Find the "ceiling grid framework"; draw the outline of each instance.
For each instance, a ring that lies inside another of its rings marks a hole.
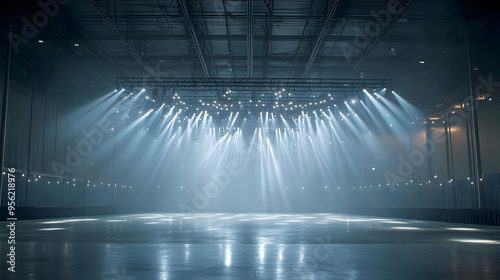
[[[477,55],[473,56],[474,77],[498,72],[499,53],[494,51],[499,46],[498,9],[490,0],[479,1],[459,0],[378,0],[374,1],[312,0],[287,1],[283,0],[252,1],[220,0],[161,0],[141,1],[74,0],[61,7],[61,11],[43,28],[48,31],[37,34],[37,39],[56,40],[64,52],[77,54],[84,64],[92,66],[97,78],[89,83],[108,85],[116,83],[111,77],[196,78],[215,78],[298,79],[309,78],[332,79],[392,79],[394,88],[408,100],[415,102],[423,109],[452,97],[467,94],[462,77],[467,76],[464,48],[466,32]],[[37,1],[18,3],[17,10],[29,15],[38,11]],[[379,24],[364,46],[358,44],[367,27]],[[53,39],[48,34],[61,34],[60,30],[75,30]],[[58,62],[57,49],[46,54]],[[18,22],[14,27],[19,34],[22,27]],[[106,83],[98,80],[110,78]],[[130,25],[134,32],[128,32]]]

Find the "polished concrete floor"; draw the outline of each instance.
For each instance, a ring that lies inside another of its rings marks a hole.
[[[16,273],[7,271],[6,255],[10,246],[6,238],[9,232],[5,222],[1,222],[1,264],[0,279],[108,279],[112,280],[153,279],[450,279],[500,279],[500,228],[492,227],[336,214],[150,214],[107,216],[21,221],[16,222]]]

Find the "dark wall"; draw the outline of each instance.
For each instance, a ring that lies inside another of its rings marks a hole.
[[[97,78],[56,45],[47,41],[41,44],[34,39],[17,52],[12,52],[10,68],[10,79],[4,165],[4,173],[10,168],[15,168],[16,190],[15,202],[17,207],[50,207],[54,208],[75,207],[93,207],[130,205],[132,190],[128,184],[116,176],[107,168],[113,161],[94,161],[94,155],[100,151],[95,150],[63,174],[59,174],[54,164],[67,165],[68,150],[76,148],[78,143],[83,139],[82,130],[75,126],[78,117],[74,110],[109,89],[108,85],[96,82]],[[48,52],[57,53],[65,63],[73,63],[72,71],[57,71],[58,65],[54,63],[44,54]],[[0,48],[0,80],[3,93],[6,48]],[[2,192],[1,205],[5,206],[7,202],[7,176],[4,175],[4,188]]]

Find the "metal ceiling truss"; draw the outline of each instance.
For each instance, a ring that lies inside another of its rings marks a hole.
[[[247,0],[247,28],[248,26],[247,35],[247,74],[249,78],[253,78],[253,55],[254,51],[253,46],[253,0]]]
[[[364,89],[370,90],[373,89],[392,88],[392,79],[352,79],[348,80],[342,79],[301,79],[257,78],[159,78],[129,77],[116,77],[118,87],[160,88],[174,89],[177,91],[184,91],[205,92],[214,90],[224,92],[229,90],[234,91],[269,92],[280,91],[284,88],[287,92],[312,94],[311,93],[329,92],[333,93],[339,91],[345,92],[360,93]]]
[[[305,40],[307,40],[306,35],[307,27],[308,27],[313,8],[316,2],[316,0],[312,0],[308,11],[307,18],[305,19],[305,23],[303,27],[302,32],[300,37],[298,37],[299,39],[295,53],[295,58],[294,58],[290,73],[291,76],[295,76],[298,72],[296,71],[295,66],[298,62],[298,60],[301,48],[302,42]],[[309,41],[313,40],[313,39],[312,35],[310,39],[309,37]],[[277,38],[273,38],[274,41]]]
[[[357,99],[364,97],[363,88],[369,91],[386,88],[390,90],[392,86],[392,80],[377,79],[373,80],[364,79],[354,80],[322,79],[286,79],[264,78],[162,78],[156,80],[152,78],[132,77],[117,77],[118,86],[125,89],[125,95],[129,92],[138,92],[145,88],[151,106],[159,106],[162,102],[170,107],[174,106],[185,111],[189,115],[198,114],[203,111],[211,112],[218,118],[228,117],[232,113],[237,112],[242,116],[255,118],[264,112],[269,112],[292,117],[303,111],[307,113],[316,110],[327,110],[343,103],[353,98]]]
[[[227,45],[229,58],[229,62],[228,69],[230,70],[232,78],[235,74],[234,71],[234,63],[232,58],[233,54],[231,40],[227,40]],[[225,23],[225,28],[226,34],[228,37],[230,33],[229,30],[228,16],[226,16],[224,17]],[[226,5],[226,0],[222,0],[222,5],[224,10],[224,14],[227,15],[228,15],[228,13]]]
[[[187,26],[192,39],[201,64],[201,66],[206,77],[210,77],[210,73],[204,57],[202,48],[195,30],[195,28],[191,19],[190,13],[186,4],[185,0],[179,0],[179,3],[182,10],[182,12],[186,21]]]
[[[154,75],[151,69],[148,67],[146,65],[140,56],[134,48],[132,48],[125,38],[121,33],[116,25],[102,8],[95,0],[89,0],[90,2],[96,9],[100,15],[105,21],[119,39],[124,46],[126,47],[130,54],[136,61],[141,67],[147,75],[152,76]]]
[[[268,11],[265,16],[269,15],[269,17],[266,17],[265,21],[265,25],[263,26],[265,34],[264,47],[264,52],[265,54],[263,62],[263,67],[262,74],[263,72],[263,77],[267,77],[269,73],[268,68],[269,70],[269,63],[270,57],[272,54],[272,43],[271,39],[273,32],[273,22],[274,4],[274,0],[271,0],[269,4],[267,1],[263,1],[268,9]]]
[[[407,10],[411,5],[413,2],[413,0],[408,0],[391,21],[383,30],[380,34],[371,44],[363,55],[357,62],[347,77],[347,79],[351,78],[360,68],[362,64],[363,64],[373,51],[375,48],[387,34],[390,29],[394,26],[399,19]]]
[[[302,78],[306,78],[307,77],[316,58],[323,44],[326,35],[327,35],[330,28],[331,23],[334,17],[335,12],[339,2],[339,0],[335,0],[335,1],[330,8],[319,34],[315,44],[311,52],[308,62],[305,67],[304,74],[303,72]]]

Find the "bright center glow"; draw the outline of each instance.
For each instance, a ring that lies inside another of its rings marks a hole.
[[[475,239],[450,239],[453,241],[461,242],[465,243],[469,243],[486,244],[493,244],[497,245],[500,244],[500,241],[495,240],[491,240]]]
[[[313,93],[306,99],[292,88],[275,88],[264,93],[224,89],[219,95],[193,95],[179,88],[179,93],[168,89],[164,96],[147,85],[145,91],[139,94],[137,86],[126,85],[126,92],[115,92],[109,102],[93,102],[79,112],[81,116],[92,116],[78,119],[73,131],[100,132],[90,135],[90,140],[100,139],[101,143],[92,147],[96,153],[82,161],[81,168],[105,169],[104,173],[114,169],[123,189],[131,190],[131,194],[143,198],[152,196],[147,200],[159,205],[174,201],[179,203],[178,210],[189,212],[203,211],[212,212],[239,207],[243,209],[254,207],[250,201],[259,201],[259,211],[278,209],[284,212],[291,210],[298,201],[317,197],[335,203],[344,203],[347,196],[345,192],[359,186],[376,186],[356,181],[360,178],[380,176],[388,169],[387,160],[391,147],[375,139],[374,135],[382,135],[407,133],[412,129],[411,122],[421,116],[406,109],[411,105],[400,100],[387,100],[386,93],[372,88],[349,95],[340,95],[333,91]],[[109,182],[84,182],[87,187],[104,188]],[[143,214],[132,219],[154,219],[154,216]],[[46,221],[55,224],[70,222],[64,219]],[[380,100],[371,98],[376,92],[380,91]],[[32,178],[33,181],[47,183],[47,179]],[[256,220],[273,218],[260,216]],[[108,116],[111,126],[104,122]],[[370,157],[359,157],[362,152]],[[56,186],[58,181],[52,181],[51,185]],[[103,133],[107,128],[113,133]],[[71,139],[74,144],[80,139]],[[131,173],[129,162],[134,167]],[[110,165],[111,160],[117,164]]]
[[[446,228],[449,230],[464,231],[477,231],[480,229],[472,228]]]
[[[419,230],[422,228],[414,227],[392,227],[393,229],[404,230]]]

